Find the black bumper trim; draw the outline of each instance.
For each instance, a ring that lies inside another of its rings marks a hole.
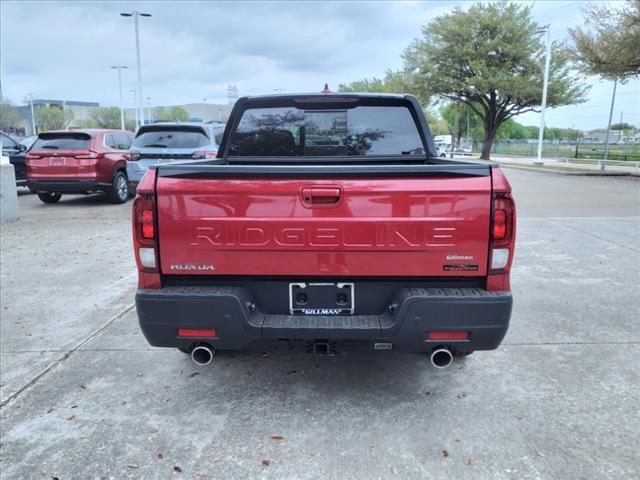
[[[392,308],[378,315],[328,316],[270,315],[258,311],[248,289],[240,287],[182,287],[174,286],[156,290],[137,290],[136,304],[140,327],[152,346],[185,348],[196,341],[205,341],[219,349],[242,349],[254,343],[274,342],[278,339],[389,342],[398,350],[418,352],[430,351],[436,345],[449,345],[458,351],[491,350],[497,348],[507,332],[512,306],[511,292],[490,292],[477,288],[402,288],[397,290],[392,300]],[[434,330],[463,330],[469,332],[469,340],[452,342],[427,341],[427,332]],[[215,328],[218,336],[214,339],[181,338],[177,336],[177,328]]]
[[[112,184],[99,182],[95,180],[40,180],[34,181],[30,180],[27,185],[36,192],[69,193],[80,193],[96,191],[101,191],[106,192],[112,190]]]

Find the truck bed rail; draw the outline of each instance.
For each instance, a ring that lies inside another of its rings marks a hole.
[[[491,165],[471,162],[453,161],[452,163],[410,165],[404,164],[364,165],[238,165],[191,163],[178,163],[156,166],[158,177],[216,178],[251,177],[272,178],[300,177],[304,178],[382,177],[418,177],[441,176],[491,176]]]

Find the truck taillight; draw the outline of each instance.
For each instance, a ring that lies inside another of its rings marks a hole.
[[[156,231],[155,224],[155,211],[153,197],[151,194],[141,194],[136,197],[133,206],[133,222],[134,236],[136,251],[136,257],[138,264],[140,270],[146,272],[157,272],[157,258],[155,235]]]
[[[141,215],[141,232],[144,239],[154,239],[154,217],[153,210],[149,209],[147,210],[142,210]]]
[[[505,210],[499,209],[494,211],[493,224],[493,240],[501,240],[505,238],[506,234],[506,214]]]
[[[153,196],[149,194],[141,194],[136,197],[133,204],[134,226],[136,233],[136,239],[140,244],[149,245],[153,245],[155,236],[155,218]]]
[[[509,192],[498,192],[493,195],[492,215],[491,238],[491,259],[490,270],[493,272],[508,271],[510,266],[514,243],[515,219],[515,205]]]

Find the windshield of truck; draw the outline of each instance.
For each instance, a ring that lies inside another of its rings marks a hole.
[[[208,145],[211,141],[202,128],[167,127],[155,126],[140,129],[133,142],[133,147],[144,148],[192,149]]]
[[[425,155],[424,148],[415,122],[408,108],[401,106],[359,106],[351,109],[307,110],[291,107],[251,108],[244,111],[231,141],[229,156],[350,156]]]
[[[31,150],[35,151],[40,150],[88,150],[90,146],[91,138],[89,134],[78,132],[60,132],[58,133],[44,133],[39,135]]]

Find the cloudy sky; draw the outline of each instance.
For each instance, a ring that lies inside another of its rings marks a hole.
[[[151,13],[154,17],[141,19],[140,32],[144,97],[150,97],[152,106],[198,102],[226,103],[227,85],[237,84],[240,95],[273,93],[276,88],[290,92],[319,91],[325,82],[335,89],[339,84],[367,77],[382,76],[387,68],[396,69],[403,65],[399,54],[420,32],[420,27],[435,17],[467,2],[390,2],[374,1],[334,2],[330,1],[270,3],[264,2],[100,2],[4,1],[0,2],[1,32],[1,75],[3,95],[20,104],[31,91],[39,98],[96,101],[103,105],[118,105],[117,73],[108,66],[119,64],[129,65],[124,74],[125,103],[133,104],[131,89],[136,88],[133,19],[121,17],[120,12],[138,10]],[[579,106],[549,110],[547,125],[588,129],[606,126],[612,85],[591,77],[587,82],[593,85],[588,102]],[[567,28],[581,23],[581,2],[573,1],[532,1],[534,19],[542,24],[550,24],[552,39],[567,38]],[[619,87],[614,116],[640,126],[640,80]],[[526,124],[538,124],[538,113],[529,113],[516,120]]]

